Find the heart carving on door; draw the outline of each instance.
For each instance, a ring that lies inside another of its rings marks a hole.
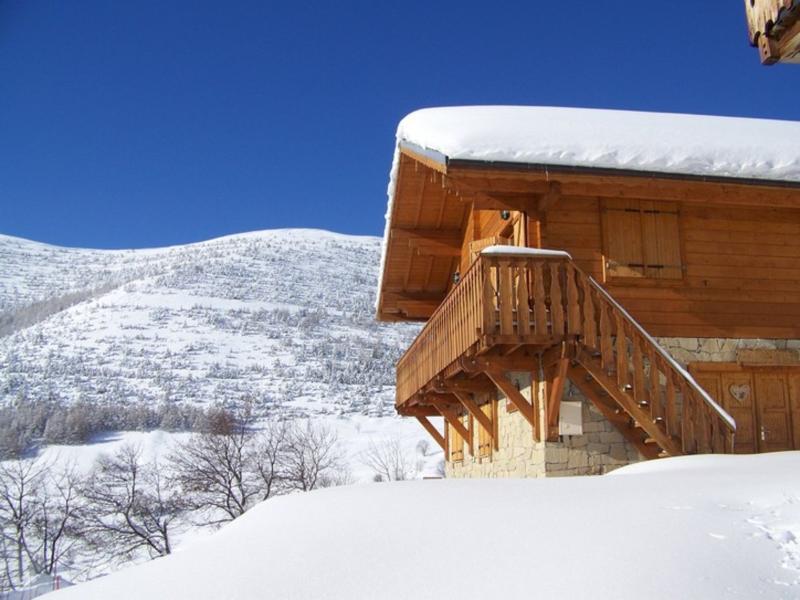
[[[745,402],[748,398],[750,394],[751,389],[749,384],[731,384],[729,387],[729,393],[737,402],[741,403]]]

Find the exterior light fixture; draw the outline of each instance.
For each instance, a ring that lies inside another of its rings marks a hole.
[[[457,284],[460,280],[460,273],[457,271],[453,273],[453,275],[452,279],[454,284]]]
[[[500,213],[501,219],[504,220],[509,220],[510,218],[510,211],[508,210],[502,210]]]

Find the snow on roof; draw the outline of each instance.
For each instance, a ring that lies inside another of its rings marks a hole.
[[[800,183],[800,122],[761,119],[596,109],[518,106],[465,106],[422,109],[407,115],[399,124],[388,190],[388,201],[376,307],[380,298],[401,148],[408,148],[442,163],[455,160],[528,164],[553,167],[612,169],[671,175],[717,177],[778,182]]]
[[[504,106],[459,107],[423,109],[407,115],[398,126],[397,139],[400,146],[409,145],[451,160],[490,161],[555,166],[630,170],[680,175],[706,176],[800,182],[800,122],[746,118],[575,108]]]
[[[56,598],[135,600],[158,597],[173,600],[289,598],[299,600],[436,598],[442,600],[501,596],[509,600],[537,597],[636,600],[643,598],[794,598],[800,585],[800,561],[796,540],[800,538],[800,479],[800,452],[746,456],[694,456],[659,460],[623,468],[612,476],[545,479],[504,479],[419,481],[351,486],[270,499],[208,538],[196,541],[176,553],[57,593]]]

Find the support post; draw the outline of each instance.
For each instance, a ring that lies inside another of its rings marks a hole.
[[[557,441],[559,434],[559,427],[560,405],[563,394],[565,383],[567,379],[567,372],[570,362],[568,358],[561,358],[556,364],[553,369],[553,375],[548,381],[549,386],[545,412],[545,420],[547,429],[546,438],[549,441]]]
[[[540,434],[539,419],[538,411],[535,407],[535,403],[529,403],[516,387],[507,379],[502,371],[487,371],[486,374],[503,394],[513,403],[532,427],[534,440],[538,442],[541,438]]]
[[[463,392],[453,392],[453,394],[462,404],[484,430],[492,439],[493,445],[495,450],[499,450],[499,446],[497,437],[494,433],[493,423],[468,394]]]
[[[443,452],[446,452],[446,446],[444,437],[425,416],[416,416],[416,418],[438,445],[442,448]]]
[[[470,456],[473,456],[473,441],[467,430],[452,410],[439,401],[434,400],[432,403],[444,418],[453,428],[467,445]]]

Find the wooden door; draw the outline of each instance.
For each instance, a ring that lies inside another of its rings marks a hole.
[[[787,375],[779,372],[760,372],[756,371],[754,375],[756,400],[759,427],[758,434],[758,441],[759,451],[764,452],[789,450],[793,448],[791,410],[787,385]]]
[[[793,372],[787,378],[791,417],[793,428],[793,447],[800,450],[800,373]]]
[[[721,394],[715,397],[721,399],[725,410],[729,412],[736,422],[737,427],[734,442],[734,453],[753,453],[758,452],[758,445],[756,431],[756,420],[755,399],[753,390],[752,375],[746,372],[734,372],[720,374]]]

